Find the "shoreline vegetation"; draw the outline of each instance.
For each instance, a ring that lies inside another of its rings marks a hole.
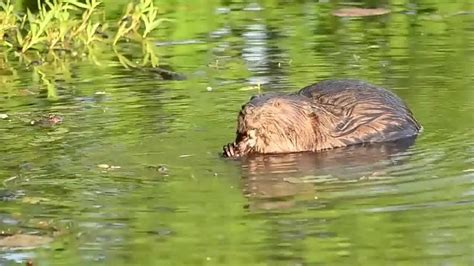
[[[159,58],[155,50],[154,40],[151,34],[163,23],[171,20],[159,17],[158,8],[154,5],[152,0],[141,0],[129,3],[122,15],[115,21],[107,21],[103,3],[98,0],[88,0],[84,1],[72,0],[47,0],[42,2],[38,0],[38,11],[34,13],[28,9],[23,13],[15,9],[15,4],[10,0],[0,3],[0,49],[3,55],[0,59],[0,67],[3,72],[15,72],[13,65],[25,67],[33,72],[33,74],[48,91],[48,98],[53,99],[57,98],[53,75],[49,74],[48,68],[59,69],[64,67],[64,60],[84,60],[84,58],[94,64],[101,65],[100,54],[105,50],[112,51],[118,61],[123,67],[136,69],[149,68],[155,73],[162,74],[161,72],[170,75],[170,71],[159,68]],[[130,58],[124,51],[131,46],[142,50],[140,60]]]

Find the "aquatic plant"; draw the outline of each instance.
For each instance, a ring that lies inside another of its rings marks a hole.
[[[141,0],[138,4],[130,3],[128,5],[125,14],[120,21],[118,29],[114,39],[114,44],[116,44],[119,39],[131,33],[139,37],[145,38],[164,21],[168,20],[164,18],[157,18],[158,12],[157,8],[154,5],[152,0]],[[141,32],[140,31],[141,28],[143,28]]]
[[[18,13],[11,1],[0,2],[0,37],[0,51],[4,51],[5,57],[15,58],[21,63],[32,67],[48,90],[54,87],[46,72],[38,68],[48,61],[52,66],[56,60],[69,56],[74,57],[86,57],[96,64],[101,64],[95,53],[99,53],[107,48],[114,51],[120,63],[127,68],[149,66],[158,67],[158,60],[150,34],[168,19],[158,18],[158,10],[152,0],[141,0],[129,3],[123,15],[116,22],[112,21],[111,25],[106,21],[101,0],[54,0],[38,1],[38,11],[34,13],[27,9],[25,14]],[[120,54],[120,45],[126,41],[130,43],[134,43],[141,47],[143,59],[140,65]],[[52,96],[56,93],[47,93]]]
[[[0,44],[13,48],[22,54],[33,49],[42,53],[58,50],[77,51],[95,42],[109,43],[106,31],[108,27],[100,8],[101,2],[97,0],[88,0],[81,2],[74,0],[48,0],[43,4],[38,0],[39,11],[35,14],[29,10],[23,15],[14,12],[14,5],[8,0],[0,4],[0,35],[4,37]],[[128,38],[138,41],[144,41],[150,33],[158,27],[162,22],[168,19],[158,18],[158,11],[151,0],[141,0],[136,3],[130,3],[120,20],[113,39],[112,45],[116,45],[121,38]]]

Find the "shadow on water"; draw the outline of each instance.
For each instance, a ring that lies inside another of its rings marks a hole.
[[[250,199],[252,207],[267,209],[287,208],[293,206],[295,197],[305,195],[314,198],[315,188],[320,184],[377,180],[390,177],[390,167],[399,166],[410,159],[409,148],[415,143],[416,137],[399,140],[392,142],[350,146],[316,153],[298,153],[278,155],[256,155],[242,159],[241,169],[242,173],[244,194]]]

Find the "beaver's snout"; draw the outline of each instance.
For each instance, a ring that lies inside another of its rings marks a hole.
[[[299,151],[300,146],[312,145],[313,136],[310,136],[312,129],[310,118],[312,116],[306,114],[312,111],[309,104],[309,98],[296,95],[272,94],[263,95],[256,97],[252,97],[248,103],[243,105],[238,117],[236,138],[234,142],[229,144],[224,147],[224,156],[229,157],[240,157],[252,153],[275,153]]]
[[[244,132],[237,133],[237,137],[235,142],[227,144],[223,148],[224,152],[224,156],[229,157],[236,158],[247,155],[253,151],[257,142],[256,130],[252,129]]]

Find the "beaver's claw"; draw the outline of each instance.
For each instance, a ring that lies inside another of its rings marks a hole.
[[[239,151],[238,153],[237,151],[236,144],[234,143],[229,143],[223,147],[223,155],[226,157],[235,158],[240,157]]]

